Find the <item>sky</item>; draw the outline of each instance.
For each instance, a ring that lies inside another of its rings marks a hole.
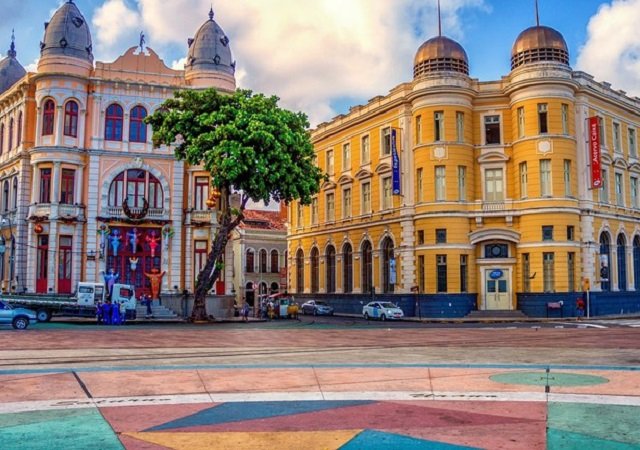
[[[411,81],[414,55],[421,43],[438,34],[437,0],[75,0],[78,7],[90,24],[95,60],[110,62],[139,42],[140,31],[144,32],[147,46],[153,48],[170,68],[182,69],[187,51],[187,41],[208,18],[209,8],[213,6],[215,19],[229,37],[233,55],[237,62],[236,78],[239,87],[279,96],[283,107],[306,113],[314,126],[388,91],[401,83]],[[640,34],[636,25],[640,22],[640,0],[538,0],[540,23],[560,31],[568,44],[571,66],[634,96],[640,96]],[[471,76],[482,81],[497,80],[509,73],[511,47],[520,32],[536,23],[534,0],[441,0],[442,33],[460,43],[468,54]],[[64,1],[60,0],[0,0],[3,12],[0,16],[0,49],[5,55],[14,27],[19,61],[29,70],[35,68],[44,31],[43,24]]]

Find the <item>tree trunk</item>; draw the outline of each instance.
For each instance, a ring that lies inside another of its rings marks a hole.
[[[199,321],[206,321],[214,318],[208,316],[206,309],[206,295],[211,289],[218,278],[223,267],[218,262],[224,254],[225,249],[232,232],[242,220],[244,217],[242,213],[249,197],[243,197],[239,213],[232,221],[231,212],[228,206],[229,204],[229,194],[226,190],[220,199],[223,203],[221,222],[212,244],[212,249],[208,255],[206,264],[201,271],[198,276],[194,294],[194,305],[190,319],[192,322]]]

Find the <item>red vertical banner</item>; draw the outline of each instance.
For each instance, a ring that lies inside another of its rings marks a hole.
[[[591,117],[588,119],[589,135],[589,151],[591,171],[591,189],[598,189],[602,187],[601,156],[601,151],[600,132],[599,128],[598,117]]]

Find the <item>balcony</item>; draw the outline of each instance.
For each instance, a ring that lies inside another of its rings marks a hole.
[[[193,210],[187,211],[186,218],[186,223],[194,225],[205,225],[214,223],[215,219],[215,212],[210,210]]]
[[[122,206],[108,206],[106,209],[107,215],[112,218],[128,218],[125,214]],[[165,215],[165,208],[149,208],[146,213],[145,218],[150,219],[162,219]],[[131,214],[137,215],[142,213],[144,208],[140,207],[129,207]]]

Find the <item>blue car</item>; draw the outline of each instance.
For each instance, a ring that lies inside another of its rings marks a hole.
[[[311,300],[304,303],[301,308],[303,314],[324,315],[334,315],[334,309],[327,303],[323,301]]]
[[[11,324],[16,329],[26,329],[30,323],[37,323],[37,316],[35,311],[24,308],[15,308],[4,302],[0,301],[0,324]]]

